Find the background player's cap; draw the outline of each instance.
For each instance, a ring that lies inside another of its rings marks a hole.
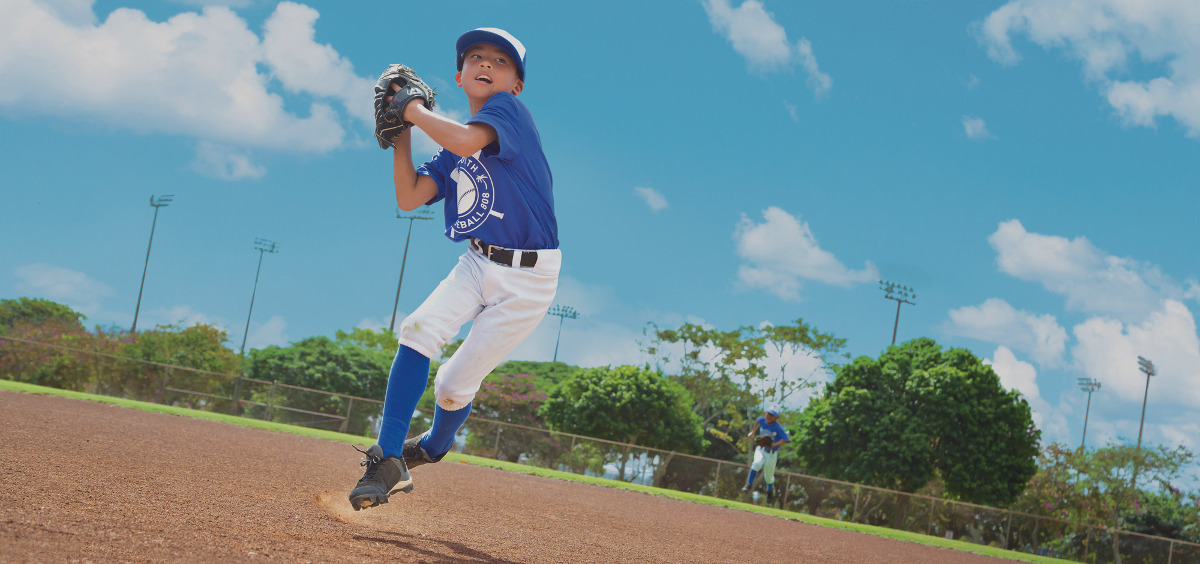
[[[514,57],[517,68],[518,78],[524,81],[525,73],[526,49],[520,41],[506,31],[496,28],[479,28],[467,32],[458,38],[456,45],[457,55],[457,68],[460,72],[463,68],[465,52],[473,46],[481,44],[493,45],[505,50]]]
[[[778,407],[774,406],[768,406],[764,411],[769,414],[775,417],[779,417],[780,411]]]

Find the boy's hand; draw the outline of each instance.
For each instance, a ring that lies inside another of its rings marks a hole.
[[[409,68],[403,65],[393,64],[384,71],[374,89],[375,97],[376,136],[381,148],[386,149],[393,146],[393,139],[413,124],[403,120],[405,106],[414,99],[420,99],[426,108],[432,109],[434,102],[434,91]]]

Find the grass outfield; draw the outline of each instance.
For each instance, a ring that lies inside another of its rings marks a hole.
[[[451,452],[446,459],[480,466],[544,477],[592,484],[774,516],[825,527],[840,529],[926,545],[946,548],[1023,562],[1044,563],[1062,562],[1057,559],[899,530],[835,520],[741,502],[581,475]],[[125,399],[50,388],[0,379],[0,390],[54,395],[69,398],[100,402],[136,409],[179,416],[220,421],[241,426],[349,443],[365,444],[366,440],[360,436],[269,422],[259,420]]]

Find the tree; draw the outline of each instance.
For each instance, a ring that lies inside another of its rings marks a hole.
[[[654,371],[630,366],[588,368],[562,382],[551,394],[539,411],[551,429],[658,449],[691,453],[701,452],[705,447],[700,417],[691,410],[692,398],[683,387]],[[627,447],[619,457],[619,476],[624,479],[626,465],[631,454]]]
[[[1039,461],[1040,468],[1014,507],[1021,510],[1103,526],[1194,542],[1200,541],[1200,516],[1197,512],[1200,498],[1185,495],[1174,485],[1181,479],[1181,472],[1195,456],[1182,446],[1171,449],[1162,446],[1139,448],[1126,445],[1112,444],[1090,451],[1053,444],[1045,448]],[[1100,537],[1091,539],[1095,543],[1111,543],[1113,562],[1121,562],[1121,547],[1127,553],[1148,552],[1150,548],[1138,552],[1136,544],[1147,542],[1139,537],[1118,537],[1102,531]],[[1066,546],[1082,545],[1084,536],[1063,539]],[[1136,467],[1138,478],[1137,487],[1131,482]]]
[[[826,385],[823,396],[813,399],[803,414],[796,444],[809,470],[828,477],[914,493],[940,473],[949,497],[976,503],[1003,506],[1015,500],[1035,472],[1040,433],[1033,424],[1030,407],[1017,391],[1005,391],[993,370],[965,349],[943,350],[933,339],[919,338],[888,349],[877,360],[862,356],[836,370],[836,380]]]
[[[758,331],[765,343],[778,359],[780,370],[772,382],[768,377],[768,386],[764,392],[764,399],[783,405],[792,394],[816,386],[812,378],[818,370],[832,371],[837,365],[831,359],[839,354],[847,341],[819,331],[798,318],[790,325],[769,325],[761,327]],[[808,374],[801,376],[787,373],[789,363],[801,355],[818,360],[820,364]]]
[[[122,354],[128,358],[175,366],[180,366],[225,375],[234,375],[241,368],[241,358],[224,344],[227,340],[227,332],[208,324],[196,324],[187,328],[171,325],[159,325],[154,328],[123,339]],[[173,369],[144,363],[121,362],[118,369],[103,382],[104,393],[142,398],[161,403],[170,403],[175,400],[187,402],[197,399],[190,395],[169,394],[166,387],[174,387],[199,391],[215,391],[225,386],[232,379],[225,376]],[[110,335],[120,340],[122,334]]]
[[[9,330],[20,324],[40,326],[44,327],[53,325],[65,332],[81,332],[85,330],[82,324],[87,318],[69,307],[46,299],[22,297],[17,299],[0,299],[0,335],[8,334]]]
[[[493,375],[483,382],[480,389],[472,403],[473,414],[486,419],[530,427],[542,427],[542,421],[538,411],[548,396],[536,389],[533,376],[526,374],[507,376]],[[500,446],[495,456],[499,460],[519,460],[521,453],[534,458],[546,458],[549,452],[545,447],[547,433],[506,426],[497,431],[504,436],[495,442]],[[468,444],[477,448],[492,440],[492,436],[475,433],[467,436]]]

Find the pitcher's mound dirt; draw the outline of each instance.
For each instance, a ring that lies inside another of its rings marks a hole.
[[[779,518],[608,488],[518,474],[447,461],[414,470],[415,489],[410,495],[395,494],[389,504],[354,513],[345,496],[361,474],[360,455],[346,444],[58,397],[0,391],[0,561],[239,561],[267,559],[301,562],[749,562],[753,560],[820,563],[943,563],[1005,562],[999,559],[814,526]],[[770,548],[762,546],[762,538],[773,539]]]

